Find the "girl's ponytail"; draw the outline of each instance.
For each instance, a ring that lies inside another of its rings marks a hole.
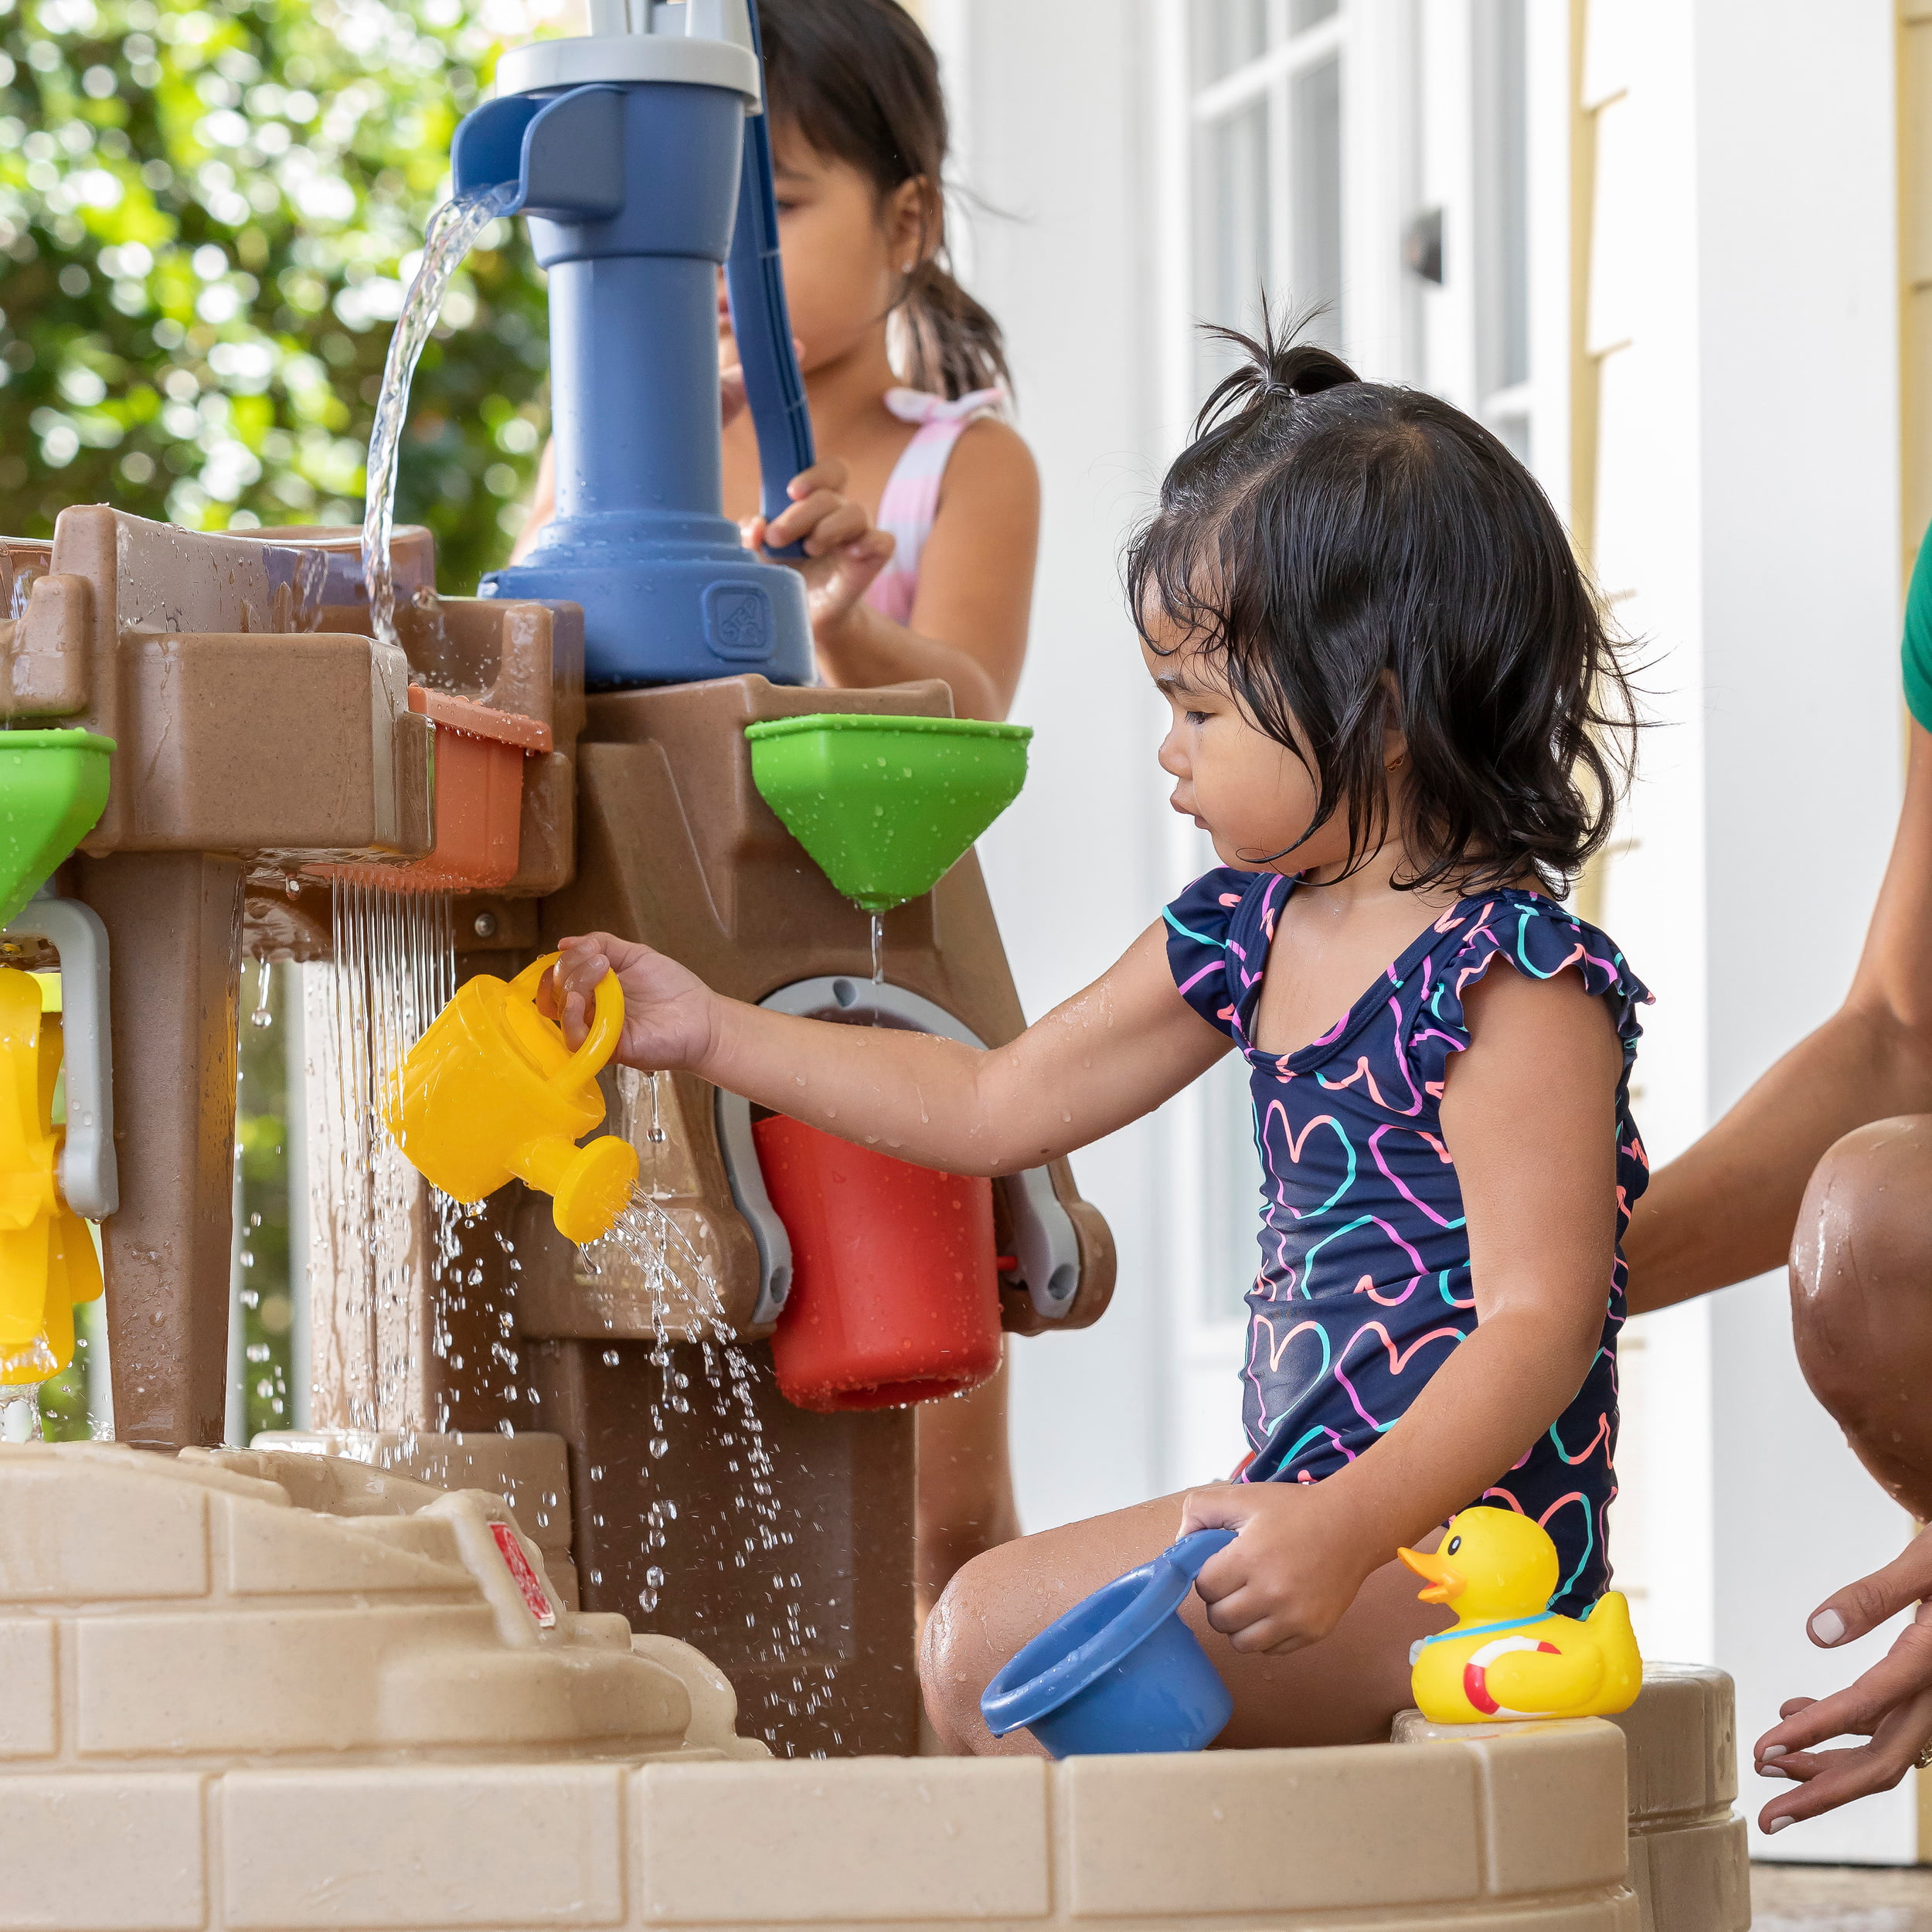
[[[760,17],[771,112],[821,153],[848,162],[870,179],[882,199],[910,179],[923,182],[929,222],[920,263],[905,279],[893,321],[900,325],[909,385],[955,399],[974,389],[1011,386],[1002,335],[992,315],[961,288],[950,271],[944,232],[944,174],[949,142],[947,117],[936,55],[919,25],[896,0],[760,0]]]
[[[951,400],[975,390],[1012,386],[1002,332],[991,314],[958,284],[939,254],[919,263],[908,278],[899,316],[904,324],[906,382],[914,389],[937,392]]]

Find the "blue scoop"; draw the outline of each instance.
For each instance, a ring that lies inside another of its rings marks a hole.
[[[995,1736],[1027,1727],[1053,1758],[1086,1754],[1197,1750],[1217,1736],[1232,1713],[1232,1697],[1198,1640],[1178,1614],[1202,1566],[1235,1536],[1229,1529],[1194,1532],[1151,1561],[1109,1583],[1066,1612],[1009,1660],[981,1695],[981,1714]]]

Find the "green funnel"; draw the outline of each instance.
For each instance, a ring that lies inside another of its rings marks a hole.
[[[839,713],[759,723],[747,727],[753,781],[763,797],[839,891],[869,912],[883,912],[928,892],[1018,794],[1025,781],[1030,727],[941,717],[884,716]]]
[[[0,926],[11,920],[98,821],[107,802],[113,740],[79,730],[0,730]]]

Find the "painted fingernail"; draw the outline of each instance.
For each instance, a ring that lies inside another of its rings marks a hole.
[[[1762,1760],[1774,1759],[1787,1753],[1789,1747],[1779,1744],[1764,1747],[1760,1754]]]
[[[1812,1635],[1819,1643],[1828,1646],[1835,1645],[1843,1639],[1846,1628],[1843,1617],[1835,1610],[1827,1608],[1816,1614],[1811,1621],[1810,1628]]]
[[[1788,1816],[1781,1816],[1769,1821],[1764,1828],[1767,1834],[1775,1834],[1797,1821]]]

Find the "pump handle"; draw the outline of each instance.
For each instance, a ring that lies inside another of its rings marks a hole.
[[[585,1039],[563,1067],[550,1077],[549,1086],[565,1095],[593,1080],[615,1052],[625,1018],[624,998],[615,971],[607,970],[596,987],[593,1017]],[[552,952],[539,958],[514,978],[506,990],[506,997],[519,997],[534,1003],[543,975],[560,959],[560,952]]]
[[[737,214],[725,278],[734,336],[760,453],[761,511],[769,522],[789,505],[787,488],[792,478],[816,461],[814,438],[786,304],[778,240],[767,111],[746,115]],[[757,0],[750,0],[749,13],[753,50],[763,66]],[[801,543],[769,550],[773,557],[792,560],[804,555]]]

